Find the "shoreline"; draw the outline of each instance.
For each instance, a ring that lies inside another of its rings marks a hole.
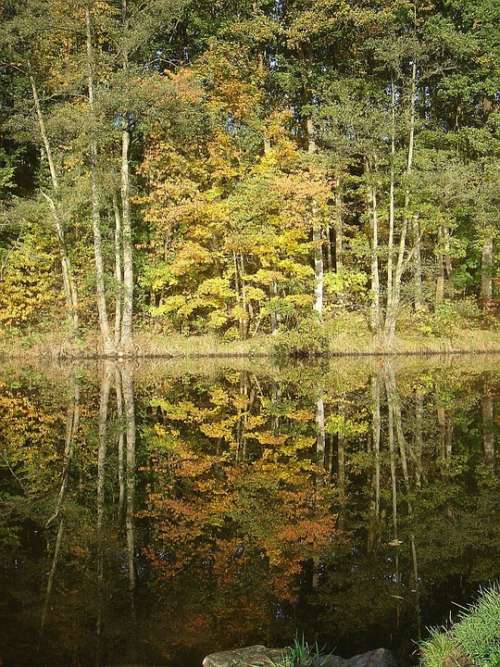
[[[0,337],[0,360],[25,360],[32,359],[49,361],[108,360],[112,361],[204,359],[282,359],[313,360],[343,358],[388,358],[454,356],[500,355],[500,329],[471,329],[462,330],[451,336],[425,336],[406,333],[401,333],[390,348],[384,346],[382,342],[363,331],[349,331],[328,333],[328,350],[314,349],[314,340],[299,350],[285,350],[281,355],[275,350],[276,337],[268,334],[241,341],[226,341],[213,335],[185,336],[178,334],[162,334],[138,330],[134,340],[133,353],[107,355],[101,352],[99,340],[93,332],[85,334],[83,338],[77,341],[45,332],[16,337],[12,335]]]

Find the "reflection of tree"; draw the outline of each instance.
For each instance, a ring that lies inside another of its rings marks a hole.
[[[495,434],[493,429],[494,415],[494,406],[493,397],[487,379],[485,379],[483,385],[483,392],[481,400],[482,416],[483,446],[485,462],[488,467],[493,471],[495,466]]]
[[[108,645],[121,646],[122,660],[137,661],[140,646],[148,646],[143,659],[158,665],[192,650],[197,654],[241,642],[279,643],[313,627],[321,643],[335,641],[340,652],[363,650],[387,638],[399,613],[401,641],[417,638],[420,625],[441,622],[450,597],[463,602],[479,582],[494,576],[500,552],[500,537],[495,518],[498,483],[491,473],[495,452],[492,426],[499,378],[489,371],[479,383],[477,373],[408,368],[395,360],[360,371],[290,367],[270,374],[226,369],[211,377],[172,371],[142,376],[129,366],[110,365],[100,373],[100,386],[83,370],[69,404],[60,397],[67,380],[49,383],[42,374],[16,378],[1,390],[0,434],[12,443],[5,451],[9,464],[0,469],[10,494],[0,525],[2,554],[11,549],[28,564],[15,571],[7,555],[1,588],[21,599],[28,591],[41,590],[22,617],[22,636],[29,637],[45,613],[39,661],[61,666],[77,655],[83,665],[97,655],[104,665]],[[52,536],[48,558],[29,552],[25,544],[7,547],[5,526],[23,520]],[[442,476],[442,453],[433,447],[440,442],[439,405],[453,418],[453,449],[447,449],[446,475]],[[335,459],[335,475],[318,460],[325,428],[324,462]],[[12,631],[14,621],[1,617],[0,642]],[[27,641],[17,655],[31,656]],[[95,628],[99,627],[101,654],[98,650]],[[71,443],[78,424],[77,448]]]
[[[78,380],[74,375],[72,385],[73,383],[72,395],[68,403],[66,415],[65,446],[64,444],[63,466],[61,477],[61,483],[54,513],[47,520],[45,526],[47,528],[58,519],[58,527],[54,545],[52,560],[47,582],[40,626],[40,633],[42,634],[46,621],[50,598],[60,553],[64,529],[64,516],[62,513],[65,496],[68,484],[75,437],[78,429],[80,412],[80,390]]]
[[[97,555],[97,616],[96,623],[97,645],[97,665],[101,664],[102,641],[101,643],[103,607],[104,562],[103,543],[103,525],[105,509],[105,471],[107,447],[108,413],[112,370],[110,364],[105,363],[101,376],[100,395],[98,419],[98,445],[97,468],[97,525],[96,529]]]

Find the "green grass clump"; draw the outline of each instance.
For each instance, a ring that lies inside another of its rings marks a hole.
[[[434,629],[429,639],[421,645],[422,666],[430,667],[500,667],[500,588],[499,584],[493,584],[489,589],[482,591],[478,600],[468,608],[464,608],[456,622],[448,629]]]

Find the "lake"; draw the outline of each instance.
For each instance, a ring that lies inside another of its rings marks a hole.
[[[500,356],[347,358],[278,366],[261,359],[154,360],[130,364],[26,365],[16,362],[0,365],[0,665],[59,667],[122,664],[195,667],[207,653],[257,643],[275,646],[290,644],[297,636],[346,656],[381,646],[392,648],[403,666],[415,663],[418,640],[473,599],[479,587],[500,575],[499,451]]]

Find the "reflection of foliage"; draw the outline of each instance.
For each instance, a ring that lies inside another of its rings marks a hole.
[[[118,439],[124,427],[114,398],[110,401],[104,471],[103,531],[96,534],[99,396],[94,377],[81,370],[81,416],[62,515],[65,525],[40,660],[56,666],[68,664],[68,656],[77,654],[83,664],[95,649],[94,625],[101,614],[104,642],[132,645],[141,637],[141,649],[151,664],[184,658],[243,643],[288,644],[296,631],[347,654],[371,648],[390,635],[399,616],[402,652],[417,635],[419,613],[422,625],[444,621],[451,599],[463,603],[481,583],[498,573],[500,538],[496,518],[498,483],[486,436],[497,425],[484,422],[480,405],[498,393],[499,377],[495,370],[412,361],[394,365],[397,396],[388,396],[399,405],[403,440],[388,448],[387,395],[380,391],[381,435],[379,452],[373,438],[373,379],[384,378],[385,364],[349,362],[296,365],[259,371],[257,364],[247,364],[242,370],[212,369],[205,377],[199,367],[157,366],[136,371],[137,467],[135,473],[136,504],[133,518],[137,539],[132,553],[137,580],[135,621],[130,611],[126,525],[119,499],[120,460]],[[58,530],[57,523],[44,527],[57,501],[64,464],[65,427],[71,398],[69,374],[12,370],[3,372],[0,388],[0,478],[2,482],[0,538],[3,567],[0,576],[7,602],[0,604],[0,643],[7,646],[12,636],[32,637],[37,631]],[[324,404],[325,451],[320,450],[317,402]],[[33,656],[27,639],[10,642],[18,656]],[[97,555],[103,564],[103,582],[98,590]],[[7,615],[6,603],[19,611]]]

